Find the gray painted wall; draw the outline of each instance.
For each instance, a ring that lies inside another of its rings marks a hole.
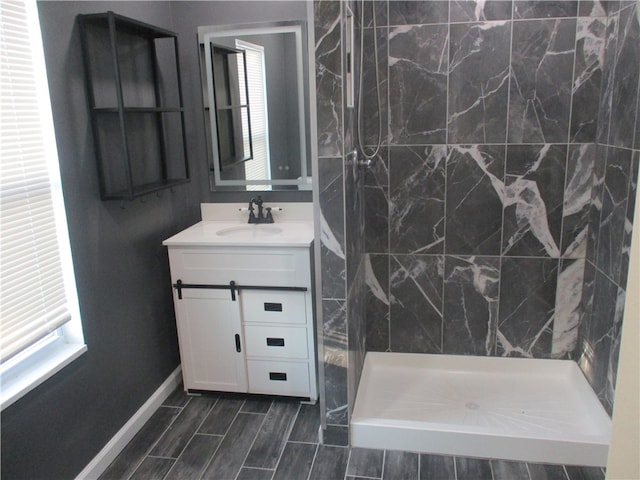
[[[132,203],[104,202],[100,200],[96,167],[85,92],[78,29],[75,22],[76,14],[102,12],[115,8],[118,13],[171,29],[171,4],[162,2],[150,3],[70,2],[44,2],[39,6],[57,142],[83,326],[89,352],[13,405],[2,412],[2,478],[74,478],[179,364],[167,255],[161,241],[199,219],[200,188],[197,181]]]

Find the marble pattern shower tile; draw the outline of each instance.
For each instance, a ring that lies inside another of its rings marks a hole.
[[[617,45],[617,56],[615,64],[615,75],[612,94],[611,107],[611,122],[608,145],[632,148],[634,141],[636,124],[635,120],[638,91],[638,84],[640,80],[640,64],[637,60],[640,56],[640,16],[638,11],[639,7],[637,3],[620,11]]]
[[[446,141],[446,124],[448,65],[448,24],[431,25],[401,26],[389,29],[389,84],[394,86],[389,92],[390,116],[390,142],[396,144],[440,144]],[[405,2],[425,5],[430,2]]]
[[[509,61],[511,34],[511,21],[455,24],[450,25],[449,76],[448,97],[448,143],[502,143],[506,140],[509,73]]]
[[[450,22],[474,22],[500,20],[511,20],[512,16],[512,0],[450,0]]]
[[[347,276],[347,292],[351,289],[358,268],[361,262],[361,258],[364,250],[365,236],[364,207],[364,180],[357,165],[355,164],[353,156],[347,156],[345,164],[345,197],[344,201],[345,213],[345,240],[347,252],[346,258]],[[345,119],[349,119],[346,125],[353,125],[354,116],[352,109],[345,113]],[[349,139],[345,136],[345,144],[351,148],[355,148]]]
[[[335,2],[327,0],[315,0],[314,5],[315,50],[316,80],[316,95],[318,138],[318,156],[339,156],[342,152],[342,83],[341,44],[341,29],[340,25],[341,11],[341,2]]]
[[[389,152],[390,157],[389,172],[390,178],[389,193],[390,197],[389,214],[390,250],[394,253],[442,253],[444,240],[444,215],[446,148],[443,144],[438,146],[406,147],[390,147]]]
[[[608,144],[611,119],[611,108],[614,85],[615,65],[617,53],[619,15],[613,15],[606,18],[604,63],[599,105],[598,125],[596,134],[597,142],[604,145]]]
[[[365,207],[364,211],[365,223],[365,251],[372,253],[389,253],[389,190],[388,147],[382,147],[379,157],[372,168],[366,170],[364,175],[365,187]]]
[[[502,263],[500,283],[501,287],[499,311],[499,322],[497,336],[497,354],[503,356],[518,356],[540,358],[548,358],[551,354],[554,312],[559,260],[544,258],[514,258],[504,257]]]
[[[604,189],[604,182],[606,167],[607,146],[596,144],[596,152],[593,171],[593,179],[592,186],[588,229],[586,258],[595,264],[596,260],[598,239],[600,226],[600,219],[602,208],[602,200]]]
[[[606,399],[607,383],[613,336],[616,305],[618,298],[618,286],[599,270],[595,269],[595,277],[593,281],[593,300],[592,311],[588,325],[581,329],[580,348],[580,356],[577,361],[587,379],[605,408],[610,411],[610,407]]]
[[[604,61],[606,18],[596,17],[578,18],[577,25],[574,76],[572,91],[571,130],[570,135],[571,141],[576,143],[595,142],[596,138],[598,119],[598,108]]]
[[[465,255],[500,255],[504,186],[505,146],[479,145],[464,146],[463,145],[450,146],[447,162],[446,217],[446,254]]]
[[[495,355],[496,330],[498,319],[499,282],[500,278],[500,257],[463,257],[445,256],[443,331],[443,353],[469,355]]]
[[[319,172],[320,205],[321,215],[321,241],[322,285],[323,298],[333,298],[344,299],[346,294],[346,251],[345,240],[342,159],[338,158],[318,158]]]
[[[578,336],[580,323],[583,317],[583,303],[582,299],[585,269],[585,260],[561,259],[555,302],[555,315],[553,326],[551,357],[559,359],[572,359],[578,344]]]
[[[357,26],[361,24],[366,28],[370,28],[373,27],[373,6],[375,8],[376,27],[383,27],[388,25],[388,16],[389,0],[376,0],[372,1],[370,0],[365,2],[356,2],[354,13],[356,17]],[[364,16],[364,21],[361,22],[361,13],[360,8],[362,7],[362,3],[365,3]]]
[[[504,223],[503,228],[503,255],[516,256],[548,256],[557,259],[560,255],[560,238],[562,225],[564,184],[566,165],[567,145],[509,145],[507,149]]]
[[[323,316],[322,340],[324,348],[324,356],[322,360],[324,365],[324,386],[326,399],[325,412],[327,424],[336,425],[348,425],[348,377],[347,373],[348,363],[347,318],[346,302],[342,300],[322,300]]]
[[[585,348],[588,348],[588,341],[591,322],[593,311],[594,294],[596,275],[596,269],[591,261],[585,260],[581,298],[581,319],[578,328],[578,344],[574,355],[580,365],[579,360],[583,355]]]
[[[443,282],[443,255],[392,255],[390,261],[390,350],[395,352],[414,353],[441,353]]]
[[[576,19],[571,19],[514,21],[513,26],[508,138],[510,143],[564,143],[568,140],[573,67],[575,47]]]
[[[574,1],[562,0],[558,1],[548,0],[514,0],[514,6],[513,19],[520,19],[549,18],[572,17],[576,17],[578,10],[578,1]]]
[[[622,245],[622,250],[619,285],[624,288],[626,288],[628,276],[633,225],[638,179],[640,167],[640,151],[635,151],[633,155],[631,167],[630,182],[624,230]]]
[[[365,310],[366,306],[365,275],[365,268],[366,255],[360,255],[361,261],[354,278],[353,284],[350,289],[348,295],[347,309],[348,329],[348,403],[352,409],[355,404],[355,399],[364,363],[366,340],[366,321]]]
[[[631,151],[614,147],[608,147],[602,206],[596,256],[596,266],[617,283],[620,279],[622,242],[625,230],[626,216],[631,169]]]
[[[438,24],[447,23],[449,16],[449,2],[441,0],[420,1],[422,2],[411,0],[394,0],[389,2],[389,25],[397,26],[398,25],[409,25]]]
[[[365,186],[365,203],[367,207],[365,211],[365,251],[373,253],[389,253],[389,208],[388,187]]]
[[[390,308],[389,285],[389,255],[382,255],[366,254],[365,261],[366,305],[365,315],[366,321],[366,351],[379,351],[383,352],[389,350],[389,326]]]
[[[590,16],[593,17],[606,17],[607,13],[604,5],[605,1],[601,0],[579,0],[578,15],[582,17]]]
[[[585,258],[587,251],[587,239],[592,192],[594,164],[597,150],[595,144],[582,144],[580,145],[570,145],[567,163],[567,170],[564,191],[562,229],[562,256],[566,258]]]
[[[614,403],[618,364],[620,349],[620,345],[626,295],[624,288],[618,288],[613,324],[612,339],[612,343],[609,358],[607,372],[607,382],[605,396],[607,403],[613,407]]]

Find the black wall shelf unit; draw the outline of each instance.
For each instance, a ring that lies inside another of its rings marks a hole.
[[[101,196],[103,200],[132,200],[137,197],[185,183],[189,180],[182,91],[179,67],[177,34],[167,30],[116,14],[111,12],[78,16],[89,104],[98,168]]]

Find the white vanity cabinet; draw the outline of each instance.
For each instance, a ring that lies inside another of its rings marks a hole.
[[[308,397],[312,402],[317,399],[315,348],[313,320],[310,257],[310,246],[268,246],[190,245],[185,242],[172,242],[170,238],[165,244],[168,248],[181,358],[185,390],[191,391],[223,391]]]

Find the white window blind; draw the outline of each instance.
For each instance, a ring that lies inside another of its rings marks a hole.
[[[58,239],[68,232],[60,232],[60,220],[65,210],[55,203],[59,195],[54,190],[59,187],[59,174],[55,144],[52,140],[50,113],[48,99],[47,83],[42,84],[43,69],[42,46],[32,43],[40,41],[39,29],[34,36],[35,2],[1,0],[0,5],[0,262],[1,297],[0,340],[0,357],[2,364],[71,320],[69,301],[62,258],[65,254]]]
[[[236,40],[236,48],[244,50],[246,57],[247,80],[251,129],[251,138],[253,150],[253,159],[245,163],[245,179],[250,180],[256,180],[271,179],[271,171],[269,151],[267,98],[266,85],[266,76],[264,56],[264,47],[244,41]],[[249,185],[246,190],[256,190],[260,191],[271,190],[271,185]],[[249,132],[246,123],[247,119],[243,115],[243,132]],[[238,70],[243,73],[242,59],[238,56]],[[249,138],[244,138],[246,144]]]

